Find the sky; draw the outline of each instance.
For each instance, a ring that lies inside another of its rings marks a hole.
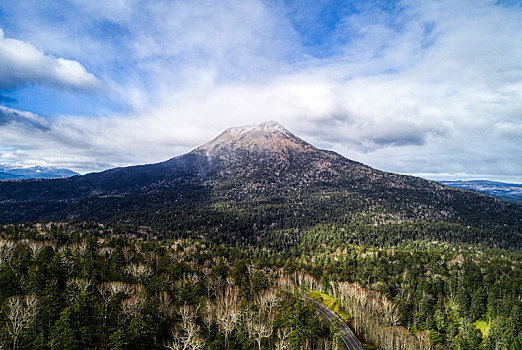
[[[0,5],[0,163],[15,166],[58,166],[85,173],[114,167],[162,161],[187,152],[228,128],[275,119],[295,134],[320,148],[329,149],[378,169],[436,179],[486,179],[522,183],[522,3],[518,1],[455,0],[355,1],[304,0],[298,1],[253,0],[231,1],[120,0],[106,1],[77,0],[1,0]]]

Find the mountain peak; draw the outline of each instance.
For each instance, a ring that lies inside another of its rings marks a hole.
[[[289,131],[276,121],[272,121],[262,122],[258,124],[249,125],[237,127],[232,127],[227,129],[224,133],[234,134],[236,135],[258,133],[281,133],[289,137],[293,136]]]
[[[287,153],[291,151],[303,151],[315,149],[313,146],[298,138],[276,121],[266,121],[259,124],[228,128],[216,138],[197,148],[192,152],[202,153],[209,157],[223,157],[243,151],[248,152],[271,153]]]

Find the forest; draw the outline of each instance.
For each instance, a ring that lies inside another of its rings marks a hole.
[[[324,240],[329,228],[321,227],[296,234],[299,239],[292,239],[290,232],[280,231],[268,240],[261,240],[255,245],[247,241],[230,244],[200,235],[155,240],[151,228],[141,228],[144,239],[135,234],[122,235],[126,228],[83,222],[4,225],[0,231],[0,348],[16,349],[343,349],[335,324],[330,324],[304,297],[311,297],[336,310],[349,324],[368,349],[396,350],[453,349],[522,349],[522,256],[519,252],[462,243],[444,243],[434,240],[403,240],[399,244],[378,246],[340,240]]]

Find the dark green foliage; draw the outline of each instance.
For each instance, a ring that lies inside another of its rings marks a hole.
[[[268,278],[267,278],[265,274],[259,271],[256,271],[252,279],[252,289],[254,293],[259,293],[268,288],[269,284]]]
[[[290,342],[290,349],[295,350],[302,349],[306,339],[313,339],[317,337],[329,336],[330,329],[320,323],[316,322],[313,318],[315,311],[314,307],[310,304],[306,303],[299,299],[293,298],[288,300],[282,305],[280,306],[279,311],[276,315],[274,322],[274,327],[277,329],[291,329],[292,331],[289,336]]]
[[[517,335],[516,332],[517,326],[512,318],[503,316],[499,316],[492,321],[490,332],[490,337],[493,343],[497,343],[499,347],[509,349],[512,344],[516,343],[516,339]]]
[[[97,320],[94,316],[93,304],[93,300],[86,295],[81,295],[78,301],[70,307],[66,307],[60,314],[59,318],[54,324],[51,330],[51,338],[50,343],[52,349],[83,349],[88,348],[96,341]]]
[[[56,322],[53,327],[51,333],[51,338],[50,345],[51,349],[55,349],[72,350],[80,349],[78,338],[77,330],[75,327],[75,321],[70,308],[66,307],[60,314],[60,318]]]
[[[153,318],[149,315],[145,315],[137,314],[132,320],[127,328],[125,333],[126,337],[126,341],[128,342],[126,349],[132,350],[149,349],[153,349],[157,347],[154,344],[154,337],[155,333],[153,325]]]
[[[479,287],[473,294],[471,301],[470,312],[470,316],[472,320],[476,320],[482,318],[486,313],[486,295],[483,289]]]
[[[119,329],[118,329],[110,336],[108,345],[108,349],[111,350],[124,350],[128,349],[129,344],[127,335],[123,330]]]
[[[219,350],[224,349],[226,348],[225,344],[225,340],[223,335],[219,332],[216,337],[211,343],[209,349],[212,350]]]

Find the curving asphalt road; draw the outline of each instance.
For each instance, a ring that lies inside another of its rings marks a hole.
[[[342,318],[336,313],[327,308],[323,305],[312,299],[307,297],[305,297],[306,300],[314,304],[321,313],[331,322],[338,321],[338,329],[341,334],[341,338],[347,349],[352,350],[365,350],[362,344],[357,338],[353,332]]]

